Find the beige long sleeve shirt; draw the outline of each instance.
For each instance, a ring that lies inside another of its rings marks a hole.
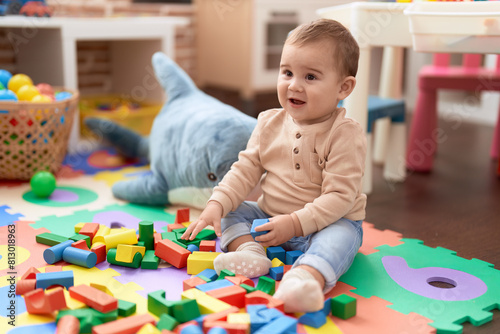
[[[361,220],[365,218],[366,195],[361,192],[366,152],[366,143],[365,134],[361,126],[353,120],[345,117],[345,109],[339,107],[330,118],[324,122],[306,126],[295,124],[292,118],[282,109],[272,109],[259,114],[258,121],[245,150],[240,152],[238,161],[234,163],[230,170],[215,189],[210,199],[219,202],[223,208],[223,216],[234,210],[242,203],[253,188],[261,181],[262,194],[258,200],[259,207],[265,212],[272,216],[295,213],[300,223],[304,236],[316,232],[343,217],[354,220]]]

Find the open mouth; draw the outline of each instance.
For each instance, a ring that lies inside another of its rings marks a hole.
[[[305,102],[297,99],[289,99],[290,103],[294,105],[301,105],[305,104]]]

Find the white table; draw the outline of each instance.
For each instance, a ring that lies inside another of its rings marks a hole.
[[[150,80],[154,80],[151,65],[151,57],[154,52],[161,51],[172,57],[174,56],[175,28],[189,23],[189,19],[180,17],[128,17],[106,18],[77,18],[63,17],[41,18],[18,16],[5,16],[0,19],[0,28],[7,28],[7,37],[10,41],[16,55],[16,63],[18,71],[29,75],[35,83],[47,82],[53,85],[73,89],[78,89],[77,52],[77,41],[112,41],[111,47],[112,59],[112,79],[113,91],[132,94],[148,93],[148,99],[160,100],[162,95],[161,89],[154,86]],[[70,141],[70,150],[75,148],[79,138],[79,122],[76,116]]]

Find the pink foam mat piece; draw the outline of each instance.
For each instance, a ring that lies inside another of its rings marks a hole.
[[[386,245],[393,247],[402,244],[402,234],[391,230],[380,230],[376,228],[372,223],[363,222],[362,226],[363,228],[363,243],[359,251],[361,254],[367,255],[379,251],[375,247]]]

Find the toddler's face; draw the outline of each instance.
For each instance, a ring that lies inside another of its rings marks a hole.
[[[282,53],[279,76],[277,86],[278,98],[281,105],[298,124],[312,124],[321,122],[329,118],[342,97],[338,95],[341,94],[343,80],[339,76],[334,64],[333,53],[333,44],[326,41],[317,41],[300,46],[285,44]]]

